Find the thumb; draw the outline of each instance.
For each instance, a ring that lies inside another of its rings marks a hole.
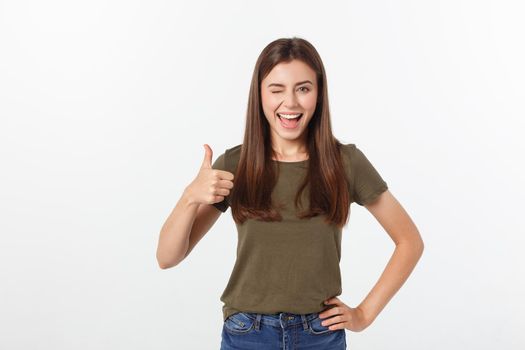
[[[212,160],[213,152],[209,145],[208,144],[204,144],[205,152],[205,154],[203,162],[201,166],[201,168],[211,168],[212,166]]]

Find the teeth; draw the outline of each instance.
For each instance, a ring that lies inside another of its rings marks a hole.
[[[300,117],[302,114],[303,113],[299,114],[280,114],[278,113],[277,115],[282,118],[289,119],[294,119]]]

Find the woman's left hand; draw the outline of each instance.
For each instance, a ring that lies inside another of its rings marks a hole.
[[[325,301],[325,305],[336,305],[319,313],[319,317],[323,320],[321,324],[329,328],[330,330],[347,329],[358,333],[368,327],[368,323],[362,309],[358,307],[354,308],[349,307],[338,298],[336,296]]]

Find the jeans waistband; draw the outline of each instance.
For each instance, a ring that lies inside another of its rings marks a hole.
[[[302,323],[304,328],[307,326],[307,322],[318,317],[319,313],[299,314],[295,314],[291,313],[283,312],[276,314],[263,314],[257,313],[243,312],[243,314],[255,321],[255,325],[258,330],[259,324],[263,324],[276,327],[286,327],[291,326]]]

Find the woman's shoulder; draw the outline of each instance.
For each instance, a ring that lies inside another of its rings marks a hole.
[[[240,156],[240,155],[242,144],[239,144],[232,147],[228,148],[225,150],[225,154],[227,154],[232,157],[236,156]]]
[[[236,163],[239,161],[241,152],[241,148],[242,144],[239,144],[232,147],[226,149],[224,153],[225,157],[227,158],[229,162]]]
[[[342,143],[341,146],[341,152],[346,160],[350,160],[356,152],[357,148],[356,144],[354,143],[348,143],[346,144]]]
[[[230,172],[234,172],[237,167],[240,158],[241,148],[242,144],[239,144],[232,147],[226,149],[222,155],[220,155],[224,157],[225,166]]]
[[[346,143],[341,143],[342,150],[348,152],[353,150],[357,147],[355,143],[350,143],[344,144]]]

